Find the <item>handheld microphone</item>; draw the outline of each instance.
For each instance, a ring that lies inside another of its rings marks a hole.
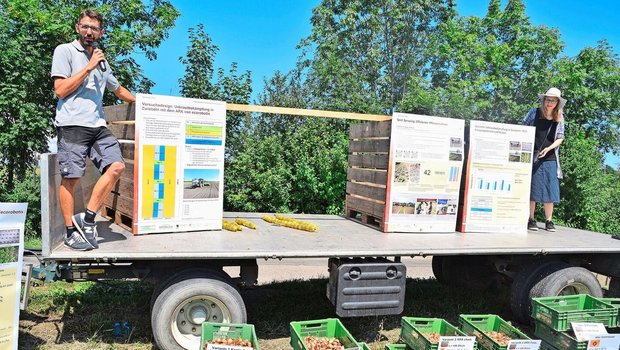
[[[107,69],[105,64],[105,60],[101,60],[99,63],[99,66],[102,72],[105,72]],[[94,49],[98,49],[100,48],[100,44],[96,41],[93,41],[91,45],[92,48]]]

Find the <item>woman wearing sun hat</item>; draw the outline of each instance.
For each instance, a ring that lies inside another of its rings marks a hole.
[[[533,155],[534,160],[530,198],[530,213],[528,223],[528,230],[538,231],[537,223],[534,217],[536,203],[543,203],[545,215],[545,230],[555,232],[555,227],[552,221],[554,203],[559,203],[560,199],[559,186],[559,180],[563,177],[559,161],[559,148],[564,138],[564,117],[563,110],[566,100],[562,98],[560,89],[552,87],[544,94],[538,94],[542,106],[529,110],[522,124],[536,127]]]

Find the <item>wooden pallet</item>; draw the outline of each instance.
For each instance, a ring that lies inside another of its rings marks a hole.
[[[100,214],[130,232],[133,232],[132,226],[133,222],[134,168],[134,154],[135,146],[132,142],[135,138],[135,124],[115,124],[112,122],[122,121],[135,120],[135,104],[120,104],[122,105],[108,106],[104,107],[104,111],[108,124],[108,128],[121,143],[121,150],[123,158],[126,164],[126,168],[116,185],[106,197]]]
[[[389,156],[391,124],[390,120],[385,122],[371,122],[350,125],[349,148],[346,193],[346,217],[350,219],[383,231],[387,188],[387,173],[389,165]]]
[[[133,220],[132,215],[127,214],[113,208],[105,204],[101,207],[101,216],[110,220],[119,226],[128,231],[132,231],[133,224]]]

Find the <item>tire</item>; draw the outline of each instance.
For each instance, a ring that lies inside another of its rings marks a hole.
[[[530,295],[531,298],[540,297],[565,295],[588,294],[594,297],[603,297],[603,292],[600,283],[594,275],[587,269],[580,267],[568,267],[550,274],[538,282],[532,289]]]
[[[473,256],[444,256],[442,260],[441,272],[443,283],[452,286],[481,291],[489,289],[496,285],[496,271],[488,261],[486,256]]]
[[[210,278],[189,278],[172,283],[162,290],[154,302],[151,315],[151,322],[154,338],[160,349],[167,350],[198,349],[200,345],[201,325],[204,321],[223,323],[245,323],[247,318],[245,305],[239,292],[231,285],[218,279]]]
[[[433,256],[432,259],[432,271],[435,278],[439,283],[444,284],[445,284],[445,280],[443,274],[442,268],[443,264],[443,256]]]
[[[513,315],[519,322],[526,324],[531,324],[531,303],[530,294],[534,286],[541,280],[552,273],[559,270],[571,266],[565,262],[557,260],[551,260],[549,261],[536,261],[524,267],[516,274],[511,287],[510,304]]]
[[[150,302],[150,309],[152,310],[156,299],[163,290],[171,284],[184,279],[195,278],[211,278],[220,280],[228,283],[232,285],[232,280],[228,274],[222,270],[206,268],[189,268],[187,269],[173,274],[162,280],[162,282],[155,284]]]

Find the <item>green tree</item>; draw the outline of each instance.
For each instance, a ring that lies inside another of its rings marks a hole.
[[[557,74],[554,80],[554,84],[561,88],[568,101],[566,110],[567,118],[571,125],[584,132],[585,136],[593,138],[599,141],[599,146],[602,152],[620,152],[620,61],[607,41],[602,40],[596,47],[589,47],[581,50],[576,57],[566,57],[559,60],[556,64]]]
[[[58,45],[75,39],[74,25],[81,9],[92,8],[99,10],[106,20],[105,27],[106,33],[101,43],[106,52],[106,57],[122,84],[132,90],[147,91],[152,84],[143,74],[138,64],[129,55],[138,49],[150,59],[156,58],[154,49],[165,39],[179,14],[169,1],[154,0],[146,4],[138,0],[131,0],[119,2],[63,0],[0,0],[0,44],[2,48],[0,55],[0,165],[7,167],[6,176],[2,180],[7,182],[7,190],[12,190],[16,180],[24,179],[28,170],[36,165],[38,153],[47,151],[47,140],[53,133],[52,121],[56,102],[49,73],[53,50]],[[105,97],[105,104],[116,102],[116,97],[110,94]]]
[[[530,23],[522,0],[509,0],[502,11],[500,0],[491,0],[485,17],[465,17],[455,16],[439,24],[439,29],[433,37],[429,64],[428,79],[421,81],[417,76],[410,77],[410,88],[400,105],[402,111],[431,111],[436,115],[468,119],[481,119],[490,121],[514,123],[519,122],[527,110],[537,99],[537,94],[549,87],[552,75],[551,67],[563,48],[559,31],[542,26],[535,26]]]
[[[409,79],[413,76],[424,76],[432,35],[437,29],[437,25],[455,14],[453,0],[433,1],[427,0],[402,1],[398,0],[350,0],[345,1],[324,1],[313,10],[312,22],[313,26],[311,34],[299,44],[304,51],[304,58],[300,63],[300,68],[307,71],[307,79],[313,91],[312,105],[316,108],[359,112],[376,113],[392,111],[405,93]]]
[[[569,128],[561,150],[561,162],[564,173],[564,178],[561,182],[561,189],[562,199],[557,207],[556,216],[569,226],[601,232],[612,233],[620,232],[620,208],[617,204],[618,196],[620,192],[620,173],[613,171],[607,171],[603,164],[603,157],[599,150],[601,145],[592,137],[587,137],[584,131],[577,128]]]

